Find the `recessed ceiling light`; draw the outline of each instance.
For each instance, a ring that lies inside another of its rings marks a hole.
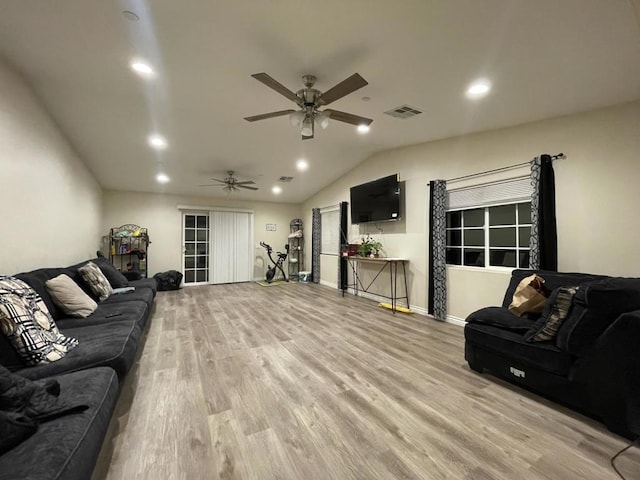
[[[363,125],[359,125],[357,128],[358,133],[363,134],[365,134],[369,132],[370,131],[370,127],[367,125],[361,124]]]
[[[489,81],[482,79],[483,80],[478,80],[469,85],[466,91],[466,97],[474,99],[483,97],[487,95],[491,89],[491,85]]]
[[[371,97],[367,96],[363,96],[361,99],[361,100],[366,102],[371,100]]]
[[[301,159],[297,161],[296,166],[299,171],[304,171],[308,169],[308,163],[305,159]]]
[[[281,193],[282,191],[281,187],[277,186],[273,186],[275,187],[272,187],[272,193],[277,195]]]
[[[139,75],[145,78],[151,78],[155,77],[155,72],[151,66],[147,63],[143,61],[137,60],[133,60],[130,64],[131,69]]]
[[[162,184],[167,183],[171,180],[170,179],[167,175],[163,173],[159,173],[156,177],[157,182]]]
[[[148,136],[148,142],[151,147],[155,149],[160,150],[166,149],[168,145],[166,140],[163,136],[156,134]]]

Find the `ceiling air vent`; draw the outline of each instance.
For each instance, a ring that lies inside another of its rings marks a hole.
[[[384,112],[386,114],[396,118],[405,119],[415,116],[423,112],[411,106],[405,105],[400,106],[388,111]]]
[[[279,181],[287,183],[292,181],[293,179],[293,177],[289,176],[281,176],[279,179]]]

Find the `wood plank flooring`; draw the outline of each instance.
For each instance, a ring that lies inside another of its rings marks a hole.
[[[93,479],[474,479],[563,479],[602,480],[618,478],[609,465],[609,458],[627,443],[598,423],[488,375],[479,375],[469,370],[463,356],[463,329],[416,315],[393,314],[370,301],[310,283],[270,287],[247,284],[192,287],[178,291],[158,293],[156,306],[138,362],[127,378]],[[640,449],[633,448],[617,460],[627,479],[640,479]]]

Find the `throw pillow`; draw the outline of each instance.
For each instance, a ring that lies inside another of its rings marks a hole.
[[[100,301],[104,301],[112,294],[113,290],[109,282],[98,266],[94,262],[89,262],[78,270],[78,271],[83,279],[89,287],[92,292]]]
[[[127,278],[118,270],[117,270],[109,260],[105,258],[96,258],[93,262],[98,266],[109,282],[113,288],[123,288],[129,285]]]
[[[68,338],[61,334],[39,295],[26,283],[13,277],[0,277],[0,330],[5,336],[22,361],[28,365],[35,365],[56,361],[64,357],[66,353],[77,346],[78,342],[75,338]]]
[[[49,280],[45,284],[55,304],[62,309],[63,312],[74,317],[86,318],[98,308],[96,302],[87,295],[69,276],[63,274]]]
[[[532,274],[521,281],[518,285],[514,293],[512,301],[508,308],[514,315],[521,316],[528,314],[542,312],[549,293],[544,284],[544,279],[536,274]]]
[[[573,299],[579,287],[574,286],[568,287],[558,287],[552,294],[541,318],[524,337],[529,342],[538,342],[551,340],[555,338],[559,329],[571,310]]]

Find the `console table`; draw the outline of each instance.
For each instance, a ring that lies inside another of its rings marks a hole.
[[[390,296],[377,294],[377,295],[391,300],[392,311],[395,315],[397,303],[399,299],[406,299],[407,308],[409,308],[409,301],[406,277],[406,272],[405,265],[409,259],[401,258],[382,258],[351,256],[346,256],[347,261],[350,266],[353,273],[353,283],[346,285],[346,288],[352,287],[357,297],[359,290],[367,294],[373,284],[388,266],[390,285]],[[360,278],[359,266],[361,263],[366,264],[373,264],[379,267],[379,269],[373,278],[365,288]],[[398,269],[401,264],[402,270],[402,279],[404,283],[404,296],[398,296],[397,288],[398,284]],[[345,290],[343,289],[343,297]]]

